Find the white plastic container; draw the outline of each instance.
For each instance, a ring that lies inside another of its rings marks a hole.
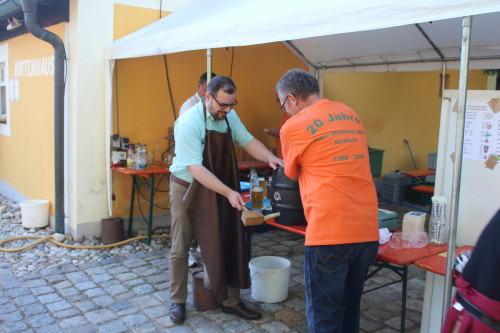
[[[49,200],[29,200],[27,201],[20,202],[21,213],[22,217],[22,223],[23,227],[28,228],[39,228],[47,226],[49,223]]]
[[[288,296],[289,279],[291,267],[291,264],[289,260],[285,258],[274,256],[261,256],[250,260],[249,265],[252,284],[252,289],[251,294],[252,298],[258,301],[268,303],[274,303],[284,301]]]
[[[424,232],[424,228],[426,216],[426,213],[420,212],[412,211],[405,214],[403,219],[402,228],[402,236],[403,240],[411,240],[409,235],[413,233]]]

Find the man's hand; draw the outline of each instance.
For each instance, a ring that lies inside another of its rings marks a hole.
[[[230,191],[226,197],[230,203],[232,207],[237,209],[241,211],[242,210],[245,203],[240,193],[239,193],[235,191]]]
[[[276,169],[277,165],[284,167],[284,163],[283,160],[271,154],[269,157],[268,163],[274,171]]]
[[[269,129],[265,128],[263,129],[265,133],[270,135],[274,137],[279,137],[280,132],[280,128],[275,128]]]
[[[246,152],[256,159],[260,161],[267,161],[270,167],[275,170],[277,165],[284,166],[283,160],[278,158],[264,146],[261,142],[254,138],[250,142],[246,144],[243,148]]]
[[[455,259],[455,270],[461,274],[462,273],[465,266],[469,260],[471,255],[471,251],[469,250],[467,251],[461,251],[461,252]]]

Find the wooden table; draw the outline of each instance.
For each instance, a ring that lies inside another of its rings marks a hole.
[[[447,252],[444,252],[437,254],[420,259],[415,261],[414,264],[417,267],[436,274],[443,276],[445,276],[446,272],[447,256]],[[455,257],[459,255],[463,251],[467,251],[469,250],[471,251],[475,248],[472,246],[463,246],[455,249]],[[454,272],[454,278],[456,277]]]
[[[404,175],[411,176],[412,178],[412,185],[411,191],[423,193],[424,197],[420,199],[422,205],[425,205],[428,201],[430,204],[429,196],[432,196],[434,193],[434,185],[424,185],[425,177],[437,174],[435,169],[419,169],[421,170],[406,171],[401,173]]]
[[[377,257],[377,262],[373,265],[377,268],[368,274],[367,280],[375,275],[383,269],[389,269],[398,275],[401,279],[364,291],[363,293],[373,291],[402,281],[402,297],[401,314],[400,333],[405,332],[406,307],[407,295],[408,266],[418,261],[441,253],[447,249],[448,244],[438,245],[431,245],[429,244],[422,248],[410,248],[394,249],[390,247],[389,243],[380,245]],[[266,224],[304,236],[306,231],[307,226],[287,226],[276,223],[273,218],[265,222]]]
[[[402,281],[402,296],[401,315],[400,332],[405,332],[406,303],[407,299],[408,266],[416,262],[417,260],[441,253],[447,249],[447,244],[439,245],[431,245],[429,244],[422,248],[410,248],[394,249],[390,247],[389,243],[380,245],[376,264],[377,268],[369,274],[368,273],[367,279],[371,278],[381,270],[384,269],[389,269],[402,278],[400,280],[394,281],[378,287],[363,292],[368,292],[379,289],[398,282]]]
[[[418,169],[420,170],[406,171],[402,172],[403,175],[412,176],[410,177],[417,178],[424,178],[427,176],[435,175],[436,174],[436,170],[434,169]]]
[[[152,220],[153,205],[154,187],[155,175],[170,174],[169,169],[170,165],[161,164],[149,166],[142,170],[136,170],[125,167],[112,167],[114,171],[124,174],[132,176],[132,184],[130,208],[129,214],[128,237],[132,237],[132,225],[134,205],[135,190],[137,186],[142,186],[149,191],[148,211],[147,224],[148,225],[146,244],[151,244]],[[251,166],[255,166],[260,169],[266,168],[270,168],[269,164],[259,161],[252,162],[238,162],[238,170],[246,170],[251,168]]]
[[[155,175],[170,174],[169,165],[159,164],[161,165],[153,165],[141,170],[136,170],[125,167],[113,167],[114,170],[120,173],[132,176],[132,184],[130,208],[129,214],[128,237],[132,237],[132,225],[134,204],[135,190],[137,186],[142,186],[148,190],[149,194],[148,208],[147,227],[148,225],[146,244],[151,244],[153,202],[154,188],[154,183]],[[142,180],[138,178],[142,176]]]

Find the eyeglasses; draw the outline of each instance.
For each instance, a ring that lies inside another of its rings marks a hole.
[[[235,99],[234,103],[230,104],[220,103],[211,92],[210,94],[217,103],[222,109],[224,109],[228,107],[231,109],[235,107],[238,103],[236,99]]]
[[[281,103],[281,107],[280,107],[283,112],[286,112],[286,110],[284,106],[287,101],[288,97],[288,94],[286,98],[283,103],[282,105]]]

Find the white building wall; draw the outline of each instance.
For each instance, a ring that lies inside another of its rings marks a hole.
[[[107,217],[106,166],[105,161],[104,110],[104,77],[103,46],[113,41],[113,2],[97,0],[70,0],[70,22],[68,26],[67,49],[69,61],[68,70],[68,155],[67,165],[68,171],[68,185],[69,205],[67,231],[73,234],[100,235],[100,220]]]
[[[101,231],[101,220],[108,217],[106,174],[108,166],[106,162],[106,141],[105,128],[104,47],[113,41],[114,11],[114,3],[159,10],[160,1],[153,0],[70,0],[70,21],[67,27],[66,49],[68,58],[67,93],[67,164],[67,208],[66,231],[76,235],[99,236]],[[162,10],[171,12],[193,1],[193,0],[162,1]]]

